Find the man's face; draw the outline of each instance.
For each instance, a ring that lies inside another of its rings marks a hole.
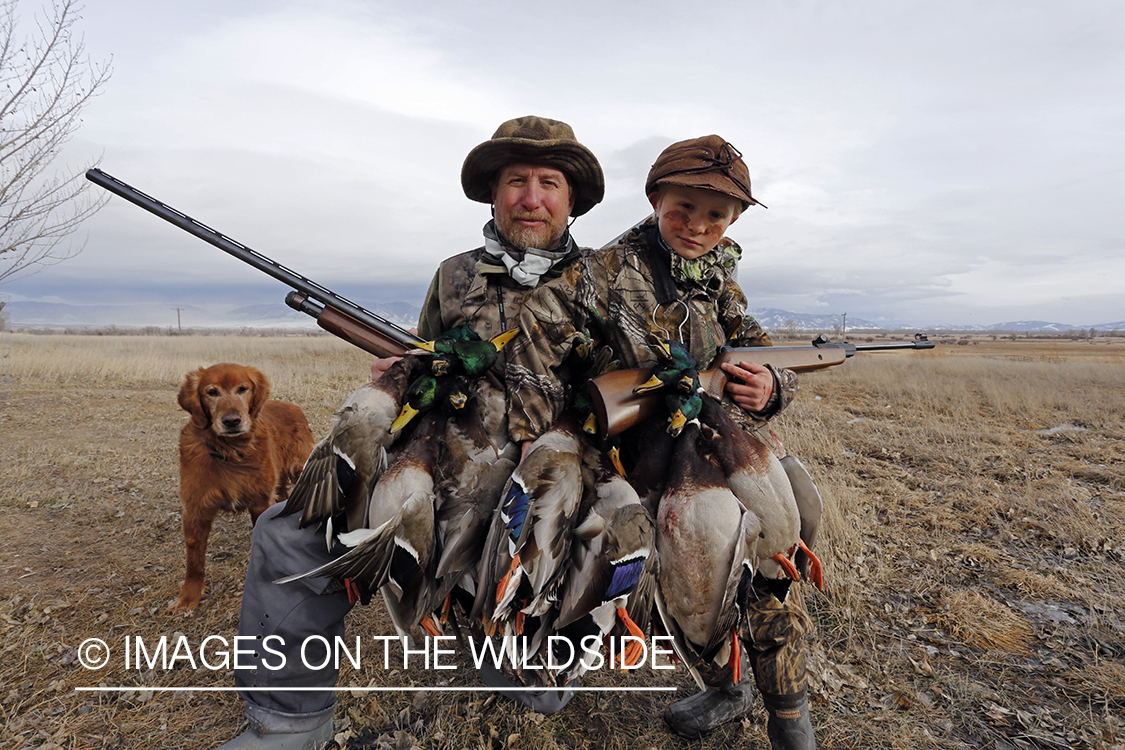
[[[503,236],[518,246],[545,250],[553,248],[565,232],[569,215],[574,205],[574,196],[563,173],[551,167],[527,164],[511,164],[501,170],[492,195],[497,228]]]
[[[684,259],[694,259],[712,251],[727,229],[739,217],[741,205],[737,199],[711,190],[664,184],[648,196],[657,216],[659,230],[666,244]]]

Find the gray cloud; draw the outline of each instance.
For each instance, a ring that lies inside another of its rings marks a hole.
[[[472,5],[442,0],[418,9],[388,2],[247,2],[234,8],[208,0],[178,8],[130,0],[107,0],[87,8],[82,26],[94,57],[114,56],[115,74],[72,146],[70,160],[78,165],[102,155],[104,169],[310,277],[356,290],[423,289],[440,258],[477,245],[488,208],[465,200],[458,181],[462,158],[506,118],[533,113],[565,119],[604,162],[607,200],[573,227],[579,242],[599,246],[647,213],[642,180],[657,153],[673,140],[716,132],[742,149],[766,210],[750,212],[729,233],[747,249],[741,276],[753,304],[812,312],[827,310],[870,318],[977,323],[1045,317],[1078,324],[1125,319],[1125,301],[1113,282],[1125,275],[1125,256],[1117,208],[1125,196],[1124,108],[1112,94],[1125,84],[1125,10],[1111,1],[1064,6],[1045,2],[985,6],[961,0],[939,5],[717,2],[697,10],[719,34],[688,34],[683,5],[660,1],[642,6],[586,1],[554,5],[548,18],[511,1]],[[204,296],[262,287],[254,272],[116,198],[87,225],[88,242],[81,256],[3,289],[21,297],[137,293]]]

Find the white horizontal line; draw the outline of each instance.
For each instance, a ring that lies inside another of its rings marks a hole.
[[[312,692],[392,692],[397,691],[408,692],[509,692],[552,691],[567,690],[577,692],[638,692],[675,691],[680,688],[674,686],[662,687],[523,687],[498,688],[482,687],[458,687],[454,686],[440,687],[243,687],[149,687],[143,686],[121,687],[74,687],[75,692],[258,692],[285,692],[289,691]]]

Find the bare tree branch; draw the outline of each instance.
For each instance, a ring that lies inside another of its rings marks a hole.
[[[20,35],[16,0],[0,0],[0,285],[78,254],[81,244],[63,243],[81,223],[104,205],[108,196],[97,196],[83,177],[84,172],[54,167],[60,152],[81,124],[81,112],[110,78],[110,65],[90,62],[81,37],[75,37],[72,30],[81,9],[77,0],[54,0],[46,18],[35,18],[36,33],[28,39]]]

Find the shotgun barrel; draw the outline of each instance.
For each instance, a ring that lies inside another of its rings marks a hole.
[[[97,168],[85,172],[88,180],[119,196],[218,248],[287,285],[297,291],[287,296],[286,303],[291,307],[314,317],[322,328],[378,356],[399,356],[419,344],[417,337],[404,328],[362,307],[183,213],[140,191]]]

